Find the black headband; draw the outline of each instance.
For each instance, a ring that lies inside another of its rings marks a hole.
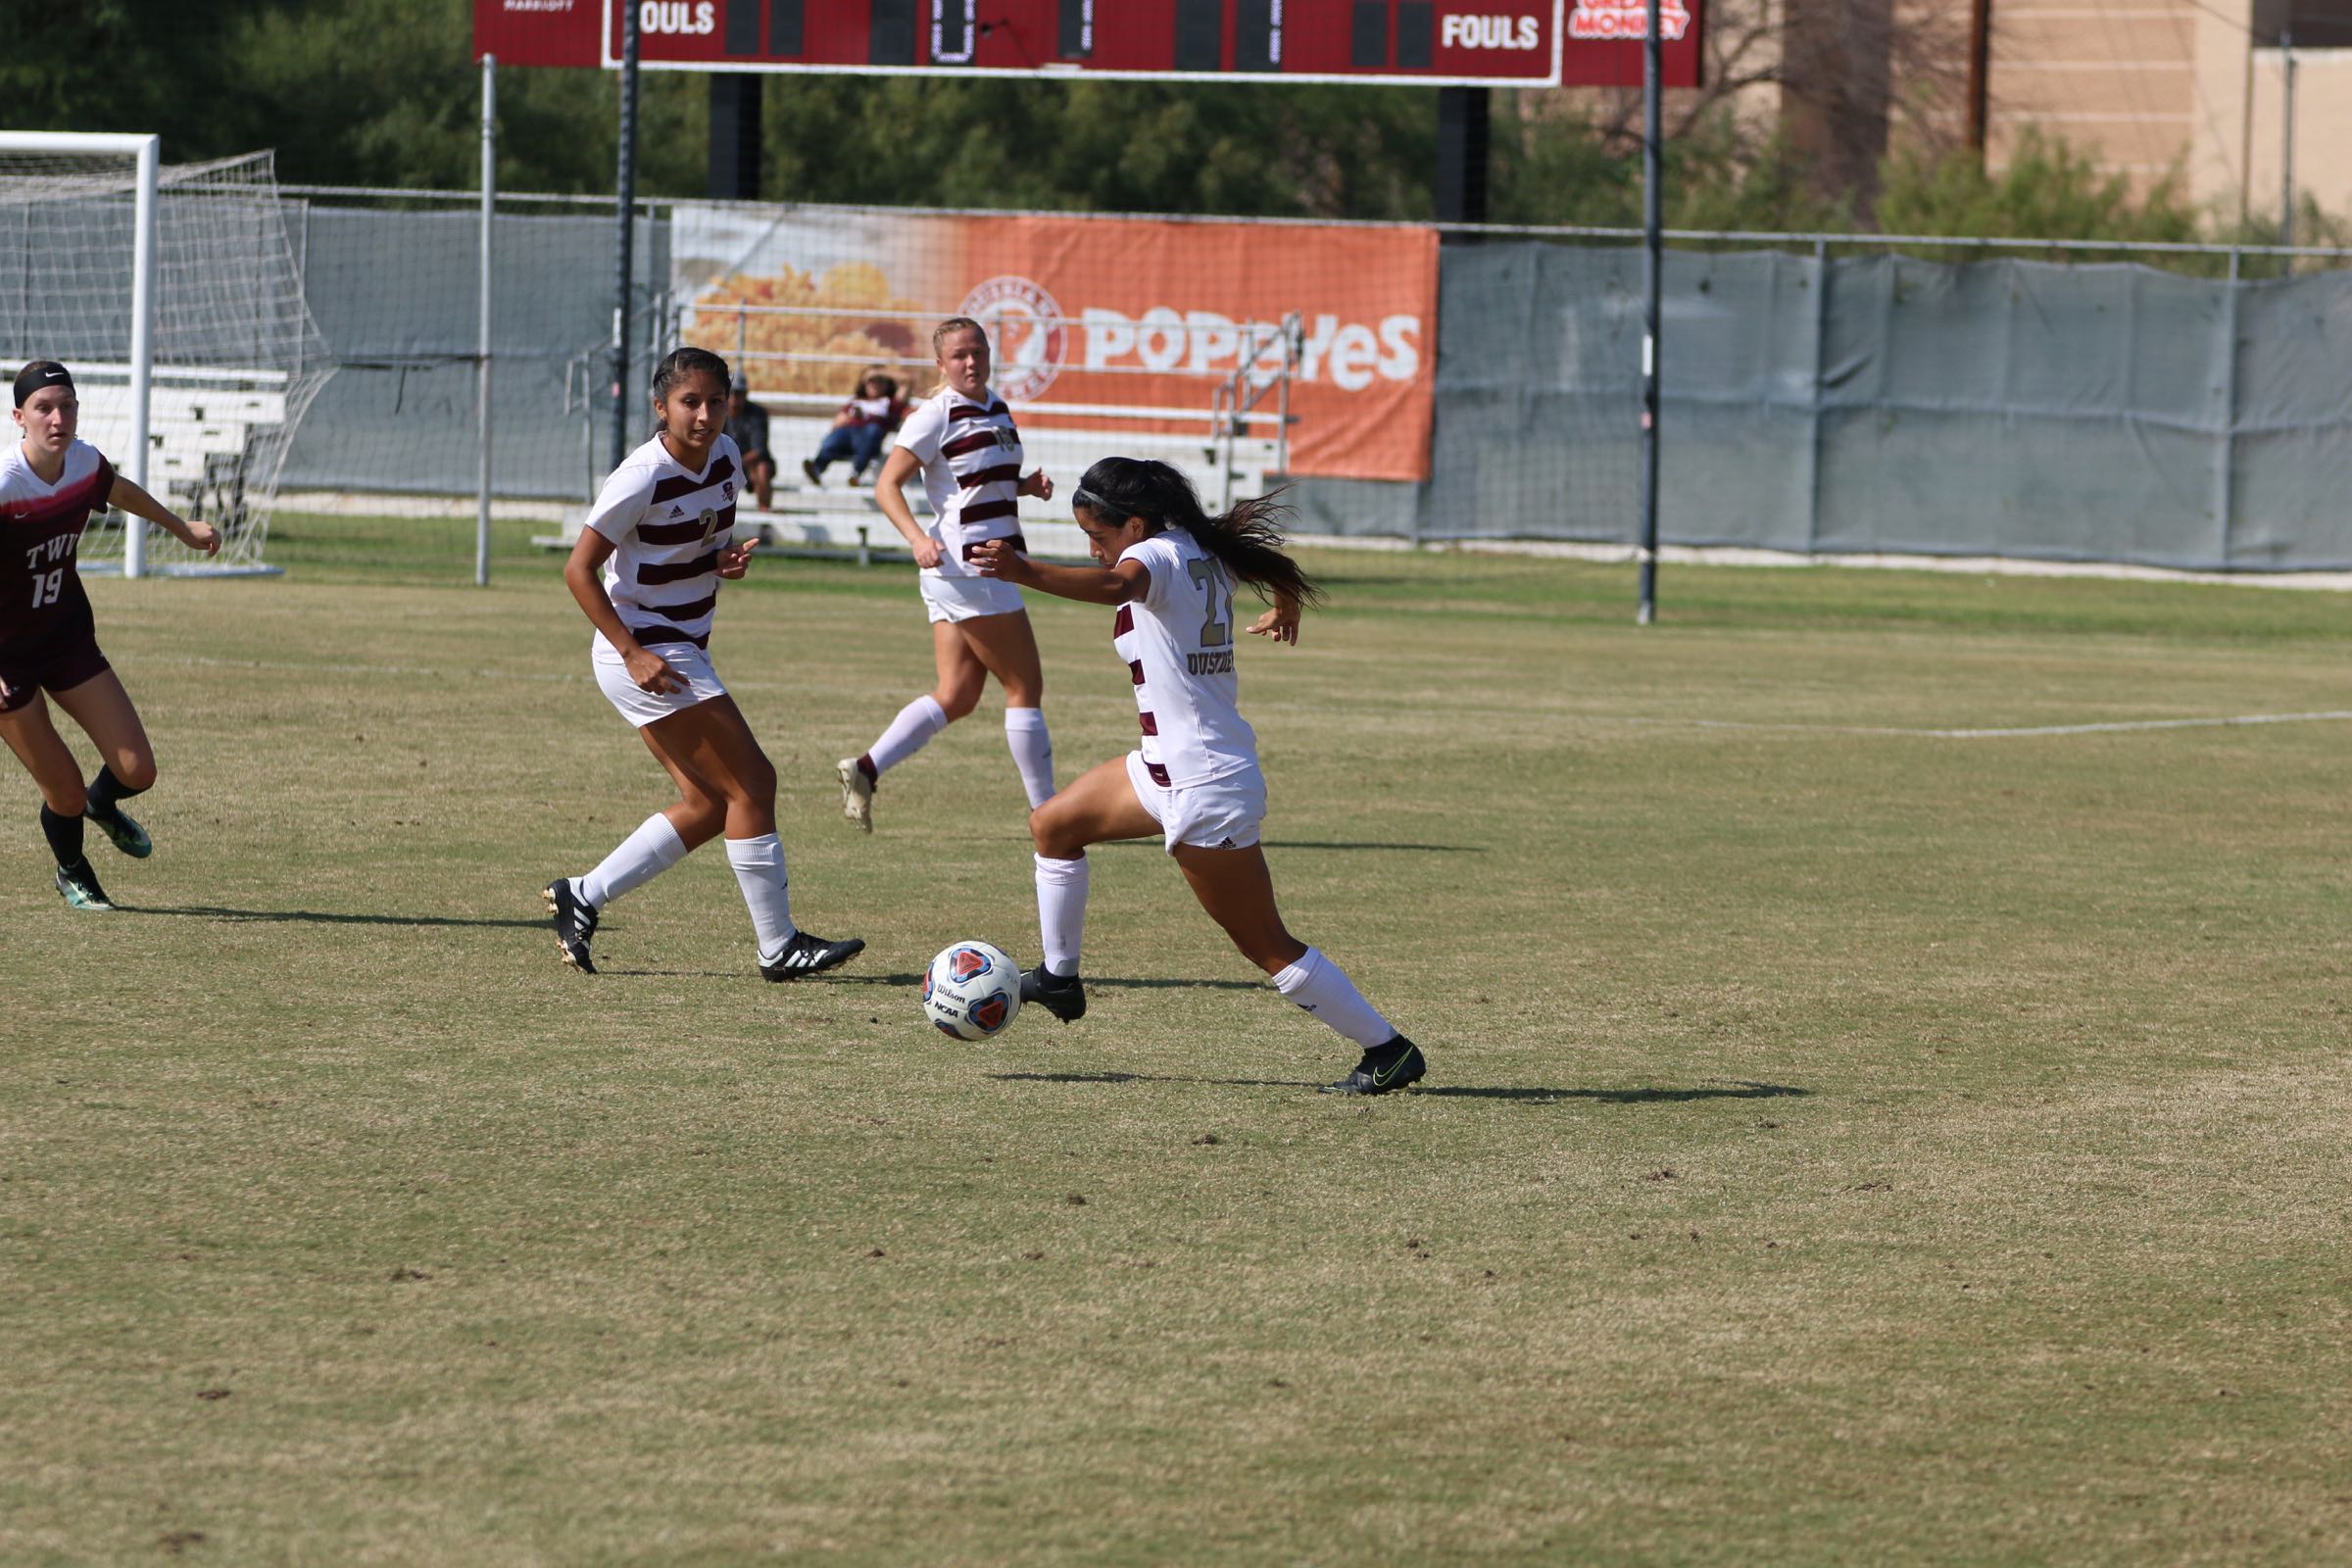
[[[1132,515],[1109,503],[1097,493],[1081,485],[1075,492],[1072,499],[1073,511],[1081,507],[1114,517],[1124,517]]]
[[[63,365],[54,361],[44,360],[29,363],[21,369],[14,380],[14,406],[21,409],[33,394],[44,387],[62,385],[72,391],[73,383],[70,373]]]

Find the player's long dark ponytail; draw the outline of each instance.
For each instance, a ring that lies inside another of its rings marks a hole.
[[[1096,462],[1082,477],[1072,503],[1114,522],[1139,515],[1161,526],[1183,526],[1203,549],[1263,597],[1285,597],[1307,605],[1321,600],[1324,592],[1282,548],[1285,538],[1281,523],[1293,511],[1275,496],[1243,500],[1222,515],[1208,514],[1190,481],[1182,472],[1162,462],[1114,457]]]

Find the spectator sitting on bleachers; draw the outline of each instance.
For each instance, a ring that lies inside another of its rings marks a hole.
[[[776,464],[769,447],[769,416],[765,409],[749,401],[747,375],[738,369],[730,379],[726,433],[734,440],[743,457],[746,481],[761,510],[770,510]]]
[[[803,462],[803,470],[812,485],[821,485],[823,469],[833,462],[847,458],[852,463],[850,484],[860,485],[866,470],[878,462],[885,439],[902,423],[908,406],[900,395],[897,381],[876,365],[862,373],[851,399],[844,405],[813,457]]]

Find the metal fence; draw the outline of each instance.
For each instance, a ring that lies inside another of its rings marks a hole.
[[[2050,241],[1679,232],[1665,271],[1662,539],[1790,551],[1991,555],[2209,569],[2347,568],[2352,553],[2352,252]],[[1630,543],[1635,538],[1641,324],[1640,256],[1627,230],[1447,229],[1441,270],[1432,479],[1416,485],[1311,478],[1295,489],[1307,527],[1425,539],[1533,538]],[[465,494],[473,488],[475,219],[463,192],[437,212],[417,193],[309,192],[299,231],[313,309],[344,368],[319,399],[287,466],[288,486]],[[497,220],[495,488],[508,497],[583,498],[597,478],[610,404],[602,357],[611,334],[612,224],[606,211],[542,206]],[[668,312],[668,220],[651,204],[642,209],[634,340],[657,348]]]

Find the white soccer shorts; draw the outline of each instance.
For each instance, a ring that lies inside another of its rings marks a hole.
[[[1262,770],[1253,764],[1244,770],[1200,785],[1163,788],[1151,777],[1140,749],[1126,756],[1128,779],[1141,806],[1162,826],[1165,852],[1172,854],[1179,844],[1211,849],[1237,849],[1257,845],[1266,808],[1266,787]]]
[[[699,704],[727,694],[704,649],[685,642],[648,645],[648,651],[661,656],[687,683],[685,690],[658,696],[643,690],[632,680],[617,650],[600,633],[593,638],[592,663],[599,687],[627,723],[640,728]]]
[[[958,621],[983,616],[1022,612],[1026,608],[1018,587],[999,579],[971,576],[948,576],[933,570],[923,570],[917,574],[929,621]]]

